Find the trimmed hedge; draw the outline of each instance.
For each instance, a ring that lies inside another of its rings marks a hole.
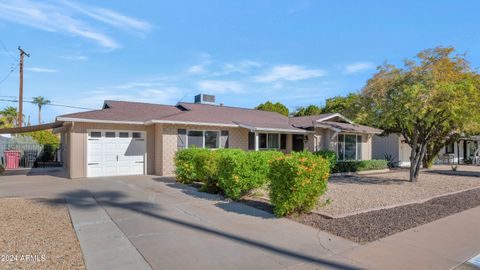
[[[330,162],[326,159],[315,155],[309,152],[306,151],[302,152],[297,152],[281,157],[277,158],[270,163],[269,180],[270,178],[270,199],[271,203],[274,207],[274,212],[276,216],[282,216],[297,212],[307,212],[314,208],[318,203],[320,196],[326,192],[330,166]]]
[[[200,191],[204,191],[214,193],[218,192],[218,165],[219,151],[214,151],[203,149],[203,151],[198,151],[194,153],[194,158],[193,163],[196,170],[196,180],[202,182],[203,184]]]
[[[209,151],[209,150],[197,148],[190,148],[188,149],[184,149],[180,151],[177,151],[174,158],[176,178],[181,183],[189,184],[199,180],[199,176],[197,174],[198,171],[195,165],[195,157],[201,152]]]
[[[388,161],[386,160],[350,160],[348,161],[338,161],[333,169],[333,172],[337,173],[348,172],[355,172],[372,170],[376,170],[387,169],[388,167]]]
[[[321,150],[314,153],[316,155],[324,158],[328,160],[330,164],[330,170],[332,171],[337,163],[338,157],[337,153],[335,151],[327,150]]]
[[[221,151],[218,160],[218,184],[226,196],[234,200],[238,200],[250,190],[264,186],[268,183],[269,162],[275,158],[283,156],[283,153],[276,151],[263,151],[249,152],[237,149],[227,150]]]

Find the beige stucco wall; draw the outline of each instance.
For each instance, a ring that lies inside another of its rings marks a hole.
[[[214,131],[229,130],[229,148],[237,148],[245,150],[248,150],[248,130],[241,128],[233,128],[208,126],[165,124],[156,124],[156,144],[155,142],[157,152],[156,155],[157,158],[155,166],[155,173],[163,176],[174,175],[174,157],[177,150],[178,129],[197,130],[209,130]]]
[[[148,126],[140,125],[111,124],[97,123],[84,123],[76,122],[68,128],[66,132],[67,142],[67,159],[67,169],[71,178],[81,178],[86,177],[87,173],[86,165],[87,163],[87,131],[90,129],[113,130],[127,130],[146,131],[146,170],[147,174],[155,174],[155,127],[152,125]]]

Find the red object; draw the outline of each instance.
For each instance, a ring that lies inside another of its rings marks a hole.
[[[16,169],[19,167],[21,152],[19,151],[4,151],[4,155],[6,160],[6,169]]]

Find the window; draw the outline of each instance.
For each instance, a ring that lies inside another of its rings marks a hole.
[[[142,138],[142,133],[140,132],[133,132],[132,135],[133,138]]]
[[[205,131],[205,136],[204,134],[205,142],[205,148],[219,148],[219,132],[215,131]]]
[[[258,134],[259,138],[259,148],[262,149],[267,149],[267,134],[261,133],[262,134]]]
[[[271,149],[278,149],[279,147],[279,134],[268,133],[268,148]]]
[[[177,149],[183,149],[187,147],[187,133],[186,129],[178,129],[177,131],[178,135],[177,140]]]
[[[338,136],[337,153],[340,160],[361,160],[362,146],[362,135],[343,134],[339,134]]]
[[[224,148],[228,148],[228,132],[213,131],[191,130],[187,132],[183,129],[178,129],[178,135],[177,146],[179,149],[184,148],[184,145],[188,148],[194,147],[212,149]],[[186,132],[186,142],[184,143],[184,132]],[[223,138],[222,141],[223,141],[221,146],[220,142],[221,137]]]
[[[223,148],[229,148],[229,131],[227,130],[222,130],[221,133],[221,142],[220,147]]]
[[[286,144],[287,138],[286,134],[281,134],[280,137],[280,149],[281,149],[285,150],[286,148]]]
[[[119,137],[122,138],[129,138],[129,133],[127,132],[119,132]]]
[[[248,135],[248,149],[251,150],[255,150],[255,133],[251,132],[249,132]]]
[[[105,135],[105,137],[110,138],[115,138],[115,132],[106,132]]]
[[[91,132],[90,135],[90,137],[95,138],[100,138],[101,136],[101,132]]]
[[[197,146],[195,147],[203,148],[203,131],[189,131],[188,134],[188,147]]]

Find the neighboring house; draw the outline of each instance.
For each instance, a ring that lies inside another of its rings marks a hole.
[[[472,136],[470,137],[464,137],[455,142],[449,144],[442,148],[438,155],[437,159],[433,162],[436,164],[452,164],[475,163],[480,162],[479,155],[480,136]],[[372,143],[372,158],[377,159],[385,159],[386,154],[390,156],[396,161],[397,161],[399,166],[410,166],[410,161],[411,147],[404,141],[402,136],[395,134],[391,134],[387,136],[382,136],[374,135]]]
[[[389,158],[394,161],[397,165],[402,167],[406,167],[410,166],[410,161],[411,147],[404,141],[402,136],[395,134],[390,134],[386,136],[381,136],[377,135],[373,136],[372,143],[372,159],[385,159]]]
[[[54,129],[61,134],[61,139],[64,151],[63,156],[64,165],[72,178],[102,176],[141,174],[174,175],[174,155],[177,150],[194,146],[214,149],[221,148],[237,148],[245,150],[277,150],[285,152],[308,150],[313,151],[328,149],[338,152],[341,160],[358,159],[372,159],[372,135],[381,133],[381,130],[355,124],[339,114],[328,114],[304,117],[286,117],[278,113],[211,104],[214,96],[198,95],[195,103],[180,102],[176,106],[118,101],[105,101],[102,109],[58,116],[57,123],[62,123],[62,127]],[[205,101],[210,97],[210,102]]]

